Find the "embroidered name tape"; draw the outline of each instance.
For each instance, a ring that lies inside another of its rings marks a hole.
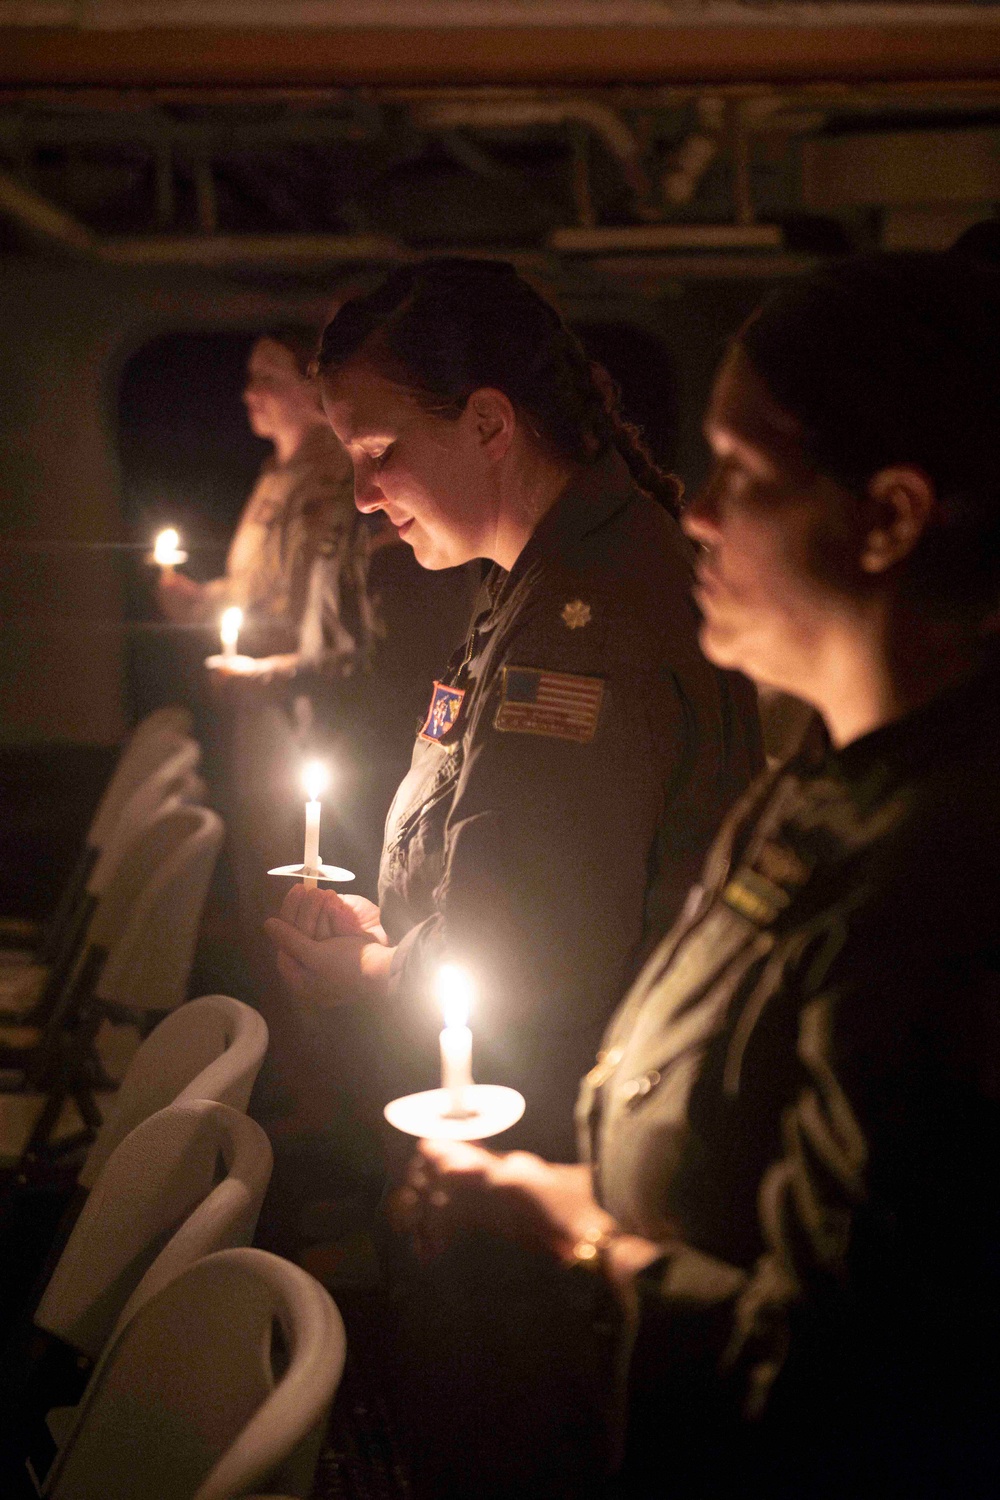
[[[589,743],[595,735],[605,684],[600,679],[519,667],[504,667],[503,672],[502,697],[494,721],[495,728],[501,731],[535,734]]]
[[[793,850],[772,841],[762,844],[753,864],[744,866],[729,880],[722,893],[722,899],[734,910],[759,925],[768,926],[789,906],[796,893],[809,879],[812,867]]]
[[[435,681],[431,700],[426,719],[419,736],[421,739],[440,742],[455,724],[465,695],[465,690],[447,686]]]

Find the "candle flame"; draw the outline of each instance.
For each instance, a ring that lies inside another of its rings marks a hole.
[[[310,801],[317,801],[328,784],[329,778],[326,767],[320,761],[311,761],[304,768],[302,778],[303,786]]]
[[[243,611],[238,607],[234,606],[223,611],[220,624],[220,634],[223,644],[236,644],[241,626],[243,622]]]
[[[180,539],[178,531],[172,527],[163,530],[157,535],[154,545],[154,560],[157,564],[164,565],[172,564],[176,559]]]
[[[446,963],[438,970],[435,988],[442,1010],[446,1027],[463,1027],[467,1025],[474,992],[474,983],[467,971],[456,964]]]

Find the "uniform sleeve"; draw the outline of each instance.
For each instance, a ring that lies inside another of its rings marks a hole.
[[[633,1398],[653,1425],[658,1407],[662,1424],[672,1400],[686,1411],[691,1442],[709,1421],[720,1431],[766,1420],[782,1451],[801,1441],[806,1463],[821,1455],[838,1421],[841,1450],[863,1465],[873,1457],[921,1478],[921,1437],[932,1432],[941,1452],[975,1451],[976,1412],[996,1395],[995,1351],[998,1332],[995,1285],[1000,1239],[996,1162],[1000,1141],[1000,976],[996,955],[933,963],[915,936],[911,958],[879,945],[876,930],[893,919],[883,910],[844,948],[837,971],[801,1009],[797,1049],[804,1085],[783,1116],[782,1151],[763,1175],[758,1199],[765,1251],[748,1270],[724,1264],[684,1244],[666,1247],[664,1257],[637,1279],[632,1378]]]
[[[291,517],[284,542],[285,562],[285,588],[288,612],[299,628],[309,607],[314,566],[318,559],[339,558],[345,549],[345,534],[349,532],[355,513],[353,502],[353,482],[350,475],[319,469],[302,474],[288,501]],[[321,589],[316,600],[323,598]]]
[[[603,622],[596,602],[593,634],[560,624],[557,607],[544,602],[503,646],[502,665],[599,681],[602,698],[593,737],[586,744],[546,732],[528,713],[522,729],[504,728],[504,677],[497,671],[467,730],[465,757],[445,833],[445,875],[436,894],[437,915],[411,931],[397,950],[393,979],[395,998],[413,1005],[428,993],[431,973],[443,955],[469,966],[482,988],[475,1021],[478,1048],[493,1048],[500,1082],[524,1075],[533,1037],[558,1040],[544,1049],[550,1064],[556,1050],[576,1079],[588,1064],[611,1007],[624,991],[629,960],[640,939],[647,869],[669,772],[683,754],[684,718],[669,670],[652,683],[649,664],[663,659],[655,644],[623,640],[614,621]]]

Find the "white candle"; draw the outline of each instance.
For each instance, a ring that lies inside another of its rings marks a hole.
[[[173,528],[165,528],[155,537],[153,557],[156,564],[171,572],[176,564],[185,560],[185,554],[181,553],[179,549],[180,536],[177,530]]]
[[[234,606],[225,610],[222,615],[220,625],[220,635],[223,657],[232,658],[236,656],[239,633],[243,619],[243,614],[240,608]]]
[[[318,762],[310,762],[303,771],[303,782],[308,798],[305,810],[305,838],[303,864],[304,871],[317,873],[305,875],[304,884],[309,888],[316,888],[320,863],[319,840],[321,811],[320,794],[326,785],[327,777],[324,767]]]
[[[469,1109],[466,1091],[472,1086],[472,1034],[468,1024],[473,987],[470,976],[456,964],[444,964],[437,974],[437,992],[446,1024],[440,1035],[442,1087],[448,1094],[447,1117],[460,1119],[474,1112]]]

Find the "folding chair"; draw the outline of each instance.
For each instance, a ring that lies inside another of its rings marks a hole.
[[[97,1359],[116,1326],[189,1265],[214,1250],[250,1243],[272,1169],[272,1152],[266,1134],[254,1120],[227,1105],[204,1099],[185,1099],[166,1106],[136,1126],[114,1150],[98,1176],[36,1310],[34,1323],[87,1357]]]
[[[49,921],[43,925],[18,918],[0,918],[0,943],[6,947],[27,944],[42,962],[49,962],[62,941],[62,925],[71,918],[93,867],[113,828],[122,807],[132,792],[181,742],[189,738],[194,718],[186,708],[175,706],[156,710],[141,721],[126,743],[94,814],[82,848]]]
[[[272,1153],[266,1134],[252,1119],[222,1103],[192,1098],[169,1105],[142,1122],[117,1146],[104,1166],[61,1252],[33,1316],[33,1325],[11,1343],[5,1354],[6,1378],[19,1392],[14,1399],[20,1443],[24,1444],[37,1475],[49,1467],[57,1440],[67,1429],[80,1394],[89,1368],[116,1329],[156,1292],[201,1257],[219,1249],[250,1244],[272,1169]]]
[[[77,1179],[82,1188],[91,1189],[116,1146],[144,1119],[173,1102],[194,1099],[214,1100],[245,1111],[268,1045],[268,1027],[259,1012],[233,997],[217,994],[192,999],[162,1020],[140,1045],[116,1094],[112,1097],[103,1122]]]
[[[30,1363],[27,1351],[32,1342],[32,1318],[40,1294],[52,1277],[90,1192],[114,1151],[135,1128],[164,1107],[193,1100],[215,1101],[244,1112],[268,1045],[267,1025],[257,1011],[228,995],[209,995],[190,1001],[166,1017],[138,1048],[118,1092],[110,1096],[105,1119],[76,1179],[54,1198],[50,1189],[39,1196],[28,1185],[8,1200],[5,1233],[15,1236],[24,1270],[4,1286],[5,1306],[22,1309],[5,1358],[0,1357],[0,1386],[7,1380],[17,1385],[16,1372]],[[13,1135],[2,1111],[14,1103],[37,1110],[37,1100],[0,1097],[0,1118],[9,1128],[0,1131],[0,1140]],[[50,1400],[76,1399],[79,1384],[73,1377],[72,1394]],[[29,1115],[27,1126],[20,1120],[22,1136],[33,1121]],[[40,1216],[38,1202],[47,1205]]]
[[[119,813],[80,893],[76,902],[47,941],[45,962],[27,949],[4,949],[0,970],[0,1024],[40,1024],[49,1016],[88,936],[89,926],[117,867],[132,841],[144,832],[160,813],[185,802],[195,802],[203,784],[196,771],[201,752],[195,740],[181,740],[157,768],[136,786],[120,808]]]
[[[301,1268],[257,1249],[230,1249],[205,1257],[164,1287],[125,1322],[101,1358],[80,1403],[77,1420],[55,1464],[45,1492],[53,1500],[132,1500],[155,1495],[158,1500],[231,1500],[263,1487],[303,1500],[309,1495],[329,1410],[342,1373],[346,1344],[342,1320],[329,1294]]]
[[[89,929],[88,945],[44,1027],[0,1027],[0,1056],[17,1091],[0,1095],[0,1166],[32,1173],[59,1151],[93,1138],[102,1121],[94,1091],[107,1084],[94,1044],[103,1019],[136,1023],[143,1030],[184,1001],[207,889],[223,837],[223,824],[216,814],[205,808],[179,807],[160,813],[143,835],[132,841],[118,864]],[[82,1131],[72,1131],[65,1114],[71,1100],[83,1121]]]

